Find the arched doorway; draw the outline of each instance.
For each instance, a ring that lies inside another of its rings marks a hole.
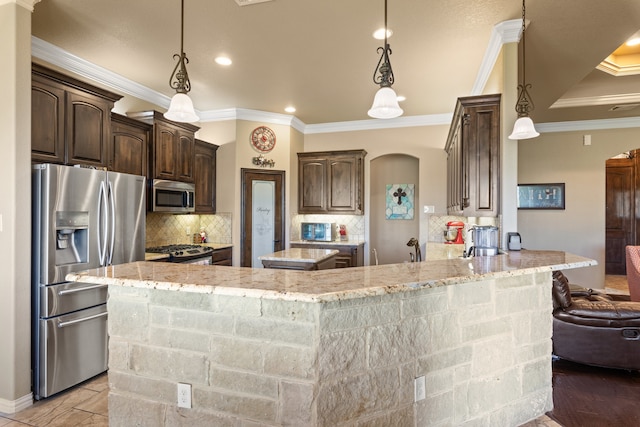
[[[410,261],[410,253],[414,250],[406,245],[411,237],[419,238],[419,226],[420,214],[415,207],[420,206],[418,198],[419,191],[419,159],[405,154],[388,154],[373,159],[370,163],[370,230],[376,230],[370,236],[370,247],[372,252],[375,248],[379,264],[401,263]],[[411,199],[411,207],[407,207],[407,215],[392,215],[389,219],[387,213],[396,206],[387,206],[396,204],[396,198],[391,197],[392,201],[387,196],[389,184],[393,192],[395,192],[401,196],[398,212],[404,212],[404,207],[409,206],[407,197],[399,194],[404,193],[410,193],[406,186],[413,185],[413,193]],[[370,256],[370,263],[375,265],[376,259],[373,252]],[[414,209],[410,216],[409,209]],[[396,191],[401,187],[402,191]]]

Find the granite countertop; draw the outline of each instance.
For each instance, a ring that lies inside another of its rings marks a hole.
[[[345,246],[364,245],[366,241],[358,240],[345,240],[323,241],[318,241],[296,240],[292,240],[289,244],[298,244],[321,245],[328,245]]]
[[[202,243],[201,246],[210,247],[214,249],[215,250],[224,249],[233,247],[234,246],[230,243]]]
[[[189,264],[172,263],[138,262],[106,267],[66,275],[67,280],[100,284],[201,293],[242,296],[295,301],[326,302],[409,291],[419,289],[473,282],[494,278],[514,276],[597,265],[595,260],[559,251],[536,251],[525,250],[495,256],[428,260],[418,263],[407,263],[312,271],[299,271],[237,267],[204,266]]]
[[[291,262],[314,263],[320,262],[329,258],[339,253],[339,250],[322,249],[292,248],[286,250],[264,255],[258,257],[258,259],[265,261],[282,261]]]

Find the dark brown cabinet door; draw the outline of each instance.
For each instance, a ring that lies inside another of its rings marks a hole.
[[[46,82],[34,77],[32,84],[32,123],[31,127],[32,149],[32,161],[36,162],[59,163],[65,163],[64,120],[65,96],[65,90],[58,86],[49,84]]]
[[[303,159],[299,159],[299,178],[298,182],[299,188],[299,213],[311,213],[326,212],[327,208],[326,204],[327,200],[326,189],[327,163],[325,159],[307,158]]]
[[[154,123],[154,154],[153,156],[154,170],[153,178],[162,179],[172,180],[176,179],[176,168],[178,136],[178,130],[168,125],[161,123]]]
[[[195,139],[195,156],[194,160],[195,174],[195,207],[196,213],[216,213],[216,151],[219,146]]]
[[[356,157],[338,157],[328,160],[328,186],[329,190],[328,209],[333,212],[345,211],[350,212],[356,211],[360,207],[356,206],[358,197],[356,185],[357,173],[356,169],[357,165]]]
[[[183,131],[179,129],[176,149],[177,155],[177,159],[175,175],[177,180],[185,182],[194,182],[194,153],[195,141],[193,133]]]
[[[94,97],[72,92],[67,92],[66,107],[66,137],[68,154],[67,163],[74,164],[78,163],[101,167],[107,167],[107,142],[109,138],[109,126],[110,122],[109,113],[110,108],[108,103]]]
[[[151,132],[151,126],[145,123],[140,122],[118,114],[112,114],[111,119],[111,133],[108,157],[108,168],[113,171],[143,176],[147,176],[148,143]]]

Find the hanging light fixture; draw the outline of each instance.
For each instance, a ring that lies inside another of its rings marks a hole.
[[[525,26],[526,28],[525,17],[526,11],[525,4],[525,0],[523,0],[522,11],[522,83],[518,85],[518,98],[515,109],[518,114],[518,118],[515,122],[513,132],[508,138],[514,140],[530,139],[539,136],[534,126],[533,120],[529,117],[529,113],[535,108],[528,91],[532,84],[526,84],[526,49]]]
[[[179,59],[173,71],[169,81],[170,87],[176,90],[176,94],[172,97],[169,109],[163,116],[167,119],[178,122],[195,122],[200,119],[196,114],[191,100],[187,94],[191,88],[189,77],[186,69],[186,65],[189,61],[184,52],[183,46],[184,30],[184,0],[181,0],[181,31],[180,54],[174,54],[173,57]]]
[[[388,35],[387,18],[387,0],[385,0],[384,7],[384,47],[379,47],[377,51],[382,53],[373,75],[373,79],[374,83],[380,85],[380,89],[376,93],[372,107],[368,112],[369,116],[375,118],[386,119],[398,117],[403,114],[403,110],[399,106],[396,93],[391,87],[394,82],[394,77],[392,68],[390,63],[389,56],[392,52],[387,40]]]

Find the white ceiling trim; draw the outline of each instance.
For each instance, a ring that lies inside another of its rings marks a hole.
[[[338,122],[319,124],[311,124],[305,126],[304,134],[314,134],[340,132],[368,130],[373,130],[408,127],[442,125],[450,125],[454,113],[445,113],[441,114],[402,117],[391,119],[375,119],[344,122]]]
[[[522,19],[516,19],[514,20],[504,21],[494,26],[492,33],[473,87],[470,95],[477,95],[482,94],[491,73],[492,72],[503,45],[507,43],[518,42],[520,39],[522,27]]]
[[[0,0],[0,6],[3,6],[7,4],[16,4],[32,12],[34,11],[34,5],[42,0]]]
[[[640,117],[634,117],[630,118],[622,118],[598,120],[588,120],[564,122],[553,122],[536,124],[536,130],[541,133],[562,132],[573,131],[598,130],[628,128],[633,128],[640,127]]]
[[[160,93],[97,65],[85,60],[39,38],[32,36],[32,56],[87,78],[93,81],[127,94],[144,100],[167,109],[170,104],[170,97]]]
[[[574,98],[562,98],[558,100],[548,108],[567,108],[587,106],[608,105],[612,105],[628,103],[635,103],[640,101],[640,93],[631,93],[627,94],[611,95]]]

